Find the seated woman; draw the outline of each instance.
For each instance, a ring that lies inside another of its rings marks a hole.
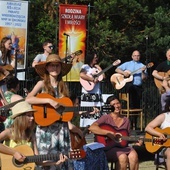
[[[121,104],[119,100],[115,97],[113,96],[109,96],[106,102],[110,104],[112,108],[112,112],[110,114],[104,115],[91,125],[89,129],[92,132],[97,135],[101,135],[109,137],[108,138],[108,142],[110,138],[110,143],[108,143],[105,149],[105,151],[108,162],[117,162],[116,165],[116,169],[119,170],[126,170],[129,163],[130,170],[138,170],[139,166],[138,160],[138,156],[135,150],[127,145],[121,146],[121,143],[115,143],[116,136],[115,134],[116,132],[120,132],[124,130],[127,130],[127,135],[129,135],[130,131],[130,122],[128,118],[121,115]],[[105,137],[103,137],[104,139],[105,141]],[[110,127],[108,128],[105,127]]]
[[[35,130],[34,113],[37,110],[32,109],[31,105],[29,104],[25,101],[17,103],[13,108],[12,106],[12,114],[11,118],[13,119],[13,123],[10,128],[5,129],[5,130],[0,133],[0,139],[1,141],[4,140],[4,144],[12,148],[16,147],[20,145],[26,145],[30,146],[33,150],[35,155],[38,155],[37,144],[36,145],[34,130]],[[42,164],[40,165],[45,166],[54,165],[61,166],[63,162],[65,162],[67,158],[66,156],[59,153],[57,161],[53,160],[49,161],[37,162],[37,164]],[[3,161],[1,161],[2,166],[4,166],[6,165],[3,165]]]
[[[170,100],[167,100],[164,110],[164,113],[160,114],[154,119],[146,126],[145,131],[149,133],[151,135],[157,137],[161,140],[166,142],[167,138],[167,135],[164,134],[169,132],[163,129],[168,128],[170,127]],[[166,165],[168,170],[170,169],[170,148],[168,147],[162,147],[162,148],[159,153],[160,157],[162,157],[166,159]],[[155,128],[157,127],[161,129],[160,130],[156,130]],[[158,160],[159,162],[163,162],[165,160]],[[156,148],[158,146],[157,144]]]

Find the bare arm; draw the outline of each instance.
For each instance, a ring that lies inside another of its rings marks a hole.
[[[42,89],[44,85],[43,81],[39,81],[34,87],[32,91],[27,95],[26,100],[28,103],[33,104],[49,104],[55,108],[59,107],[59,103],[54,100],[47,98],[39,98],[35,96],[42,90]]]
[[[36,64],[38,64],[38,62],[34,60],[32,64],[32,67],[35,67]]]
[[[99,127],[98,123],[94,122],[89,128],[90,131],[95,134],[100,135],[105,135],[111,138],[115,137],[114,136],[114,132],[103,129]]]
[[[116,72],[125,76],[126,77],[130,76],[129,75],[129,73],[122,70],[123,69],[117,68],[116,67],[115,72]]]
[[[14,156],[15,159],[21,162],[24,161],[24,160],[26,157],[20,153],[15,150],[4,145],[0,143],[0,151],[1,153],[10,155]]]
[[[19,100],[23,99],[23,97],[17,94],[13,94],[15,95],[12,95],[11,99],[11,103]]]
[[[84,69],[83,68],[80,72],[80,77],[85,80],[93,82],[94,81],[94,77],[91,77],[87,75]]]
[[[164,120],[165,119],[165,115],[163,114],[161,114],[159,115],[146,126],[145,131],[154,136],[157,136],[161,138],[165,138],[165,136],[161,133],[155,130],[155,128],[160,126]]]
[[[160,80],[164,80],[165,78],[160,75],[159,74],[157,70],[154,70],[152,73],[152,74],[155,78]]]

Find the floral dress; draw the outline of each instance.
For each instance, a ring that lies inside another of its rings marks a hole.
[[[36,141],[38,150],[40,155],[43,154],[56,153],[61,152],[67,156],[71,148],[70,139],[69,129],[68,126],[68,122],[66,122],[56,121],[56,122],[46,127],[37,125],[36,132]],[[64,162],[61,168],[61,170],[73,170],[73,164],[71,160],[69,158],[68,161]],[[52,165],[53,166],[48,166],[40,168],[43,170],[58,170],[59,168],[58,166]]]

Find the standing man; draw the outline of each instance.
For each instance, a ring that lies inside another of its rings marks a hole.
[[[82,86],[81,102],[81,106],[94,106],[101,107],[102,105],[102,97],[101,93],[100,84],[98,77],[92,76],[93,75],[97,73],[102,71],[101,67],[97,64],[98,62],[98,56],[94,53],[86,55],[86,59],[85,64],[81,67],[80,74],[80,82]],[[80,127],[86,127],[89,125],[90,125],[100,117],[100,115],[97,111],[97,113],[89,114],[87,116],[83,116],[83,114],[80,119]],[[90,90],[87,89],[87,85],[94,85],[94,87]],[[103,74],[102,76],[104,76]]]
[[[157,86],[160,92],[161,96],[161,98],[162,111],[164,110],[165,102],[162,102],[163,100],[165,101],[167,97],[168,99],[169,94],[167,93],[168,91],[167,89],[169,88],[168,85],[169,87],[168,83],[169,85],[168,81],[170,73],[168,72],[170,69],[170,49],[168,49],[166,53],[166,58],[168,59],[164,61],[158,65],[155,69],[154,71],[153,69],[152,75],[153,75],[155,79],[155,83]]]
[[[130,99],[130,107],[133,108],[140,108],[140,101],[142,94],[142,84],[143,80],[147,78],[146,68],[144,64],[140,62],[140,52],[136,50],[132,53],[132,60],[124,63],[116,68],[116,72],[121,74],[124,75],[125,78],[128,78],[132,72],[136,71],[137,72],[133,74],[133,78],[132,82],[130,82],[126,83],[124,87],[125,91],[125,92],[129,93]],[[130,73],[128,72],[127,71],[127,70],[131,72]]]
[[[54,49],[52,42],[50,40],[46,40],[43,44],[44,53],[42,54],[38,54],[34,59],[32,65],[32,67],[35,67],[35,65],[42,61],[46,61],[47,56],[52,53],[53,47]]]

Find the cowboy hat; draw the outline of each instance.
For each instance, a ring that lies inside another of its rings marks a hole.
[[[13,119],[16,118],[16,117],[21,115],[27,112],[31,112],[31,111],[35,112],[37,110],[32,109],[31,105],[27,102],[25,101],[21,102],[20,102],[16,104],[16,105],[12,107],[12,114],[11,118]]]
[[[52,62],[61,63],[61,68],[62,76],[68,75],[66,74],[71,70],[72,64],[69,64],[63,63],[61,59],[58,55],[54,54],[50,54],[46,59],[47,60],[43,62],[39,62],[39,63],[35,65],[35,69],[37,73],[38,73],[41,78],[43,78],[46,71],[46,66],[47,64]]]

